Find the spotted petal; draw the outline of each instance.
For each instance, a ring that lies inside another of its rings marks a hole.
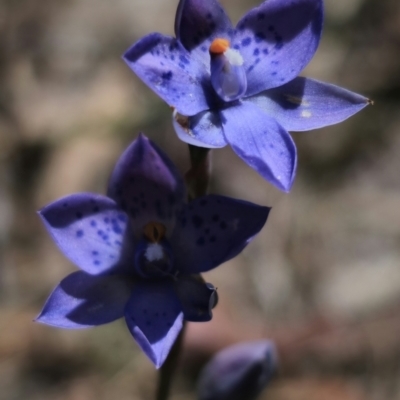
[[[230,107],[222,111],[224,133],[226,139],[236,153],[251,167],[255,170],[268,181],[283,191],[289,191],[294,180],[297,161],[297,157],[296,148],[290,136],[286,130],[258,106],[249,102],[245,102],[242,104]]]
[[[177,268],[182,272],[187,274],[204,272],[212,269],[234,257],[242,251],[251,240],[263,227],[267,219],[270,209],[247,202],[216,195],[209,195],[194,200],[186,206],[177,220],[177,224],[174,233],[171,238],[171,245],[174,252]]]
[[[151,221],[157,221],[165,224],[169,229],[173,224],[176,210],[180,208],[185,197],[185,189],[183,181],[177,169],[163,152],[144,135],[140,135],[125,151],[117,162],[109,183],[108,193],[130,217],[136,229],[142,229],[144,225]]]
[[[341,122],[359,111],[369,104],[372,104],[370,100],[358,94],[337,86],[302,77],[299,77],[280,87],[262,92],[246,100],[256,104],[271,116],[286,129],[290,131],[304,131],[323,127]]]
[[[247,75],[247,97],[267,89],[279,86],[294,79],[310,61],[318,46],[322,29],[323,9],[322,0],[268,0],[252,10],[239,21],[233,46],[238,49],[244,58]]]
[[[87,193],[81,193],[62,198],[44,207],[39,213],[47,229],[62,252],[75,264],[84,271],[91,274],[99,274],[108,271],[120,263],[126,227],[127,215],[121,211],[113,200],[103,196]]]
[[[210,60],[208,51],[212,41],[216,38],[221,38],[230,39],[233,33],[231,21],[217,0],[180,0],[177,10],[175,21],[175,32],[176,36],[186,49],[191,52],[191,56],[203,63],[208,69]]]
[[[226,146],[227,143],[223,133],[221,120],[218,112],[205,111],[191,117],[186,117],[173,112],[173,126],[178,137],[184,142],[198,147],[215,148],[220,148]]]
[[[183,315],[180,304],[171,284],[166,281],[161,282],[143,282],[135,288],[129,301],[126,306],[125,313],[126,322],[131,333],[141,348],[158,369],[163,364],[182,327],[183,321]]]
[[[152,90],[172,107],[176,108],[179,112],[185,115],[194,115],[209,108],[206,97],[210,95],[212,89],[207,79],[207,70],[203,64],[195,61],[177,39],[161,35],[157,33],[153,33],[141,39],[137,42],[124,54],[123,59],[127,64]]]
[[[108,323],[117,319],[123,317],[125,306],[131,294],[134,283],[128,279],[115,276],[92,276],[80,271],[72,274],[63,279],[51,294],[36,321],[61,328],[77,329],[90,327]]]

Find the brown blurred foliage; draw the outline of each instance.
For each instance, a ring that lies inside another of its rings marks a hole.
[[[298,178],[290,195],[279,193],[243,163],[227,148],[214,151],[211,191],[273,206],[270,219],[261,234],[240,256],[206,275],[219,289],[220,301],[211,323],[189,326],[180,372],[174,384],[174,399],[194,399],[195,379],[202,364],[213,352],[230,343],[261,337],[271,337],[278,345],[281,361],[279,376],[262,398],[266,400],[400,400],[400,156],[400,2],[396,0],[325,0],[327,14],[321,48],[303,75],[344,86],[372,98],[376,104],[342,124],[312,132],[293,134],[299,150]],[[142,130],[164,149],[184,173],[189,167],[187,147],[177,139],[170,124],[170,110],[128,70],[120,58],[123,51],[142,35],[154,31],[172,34],[176,0],[60,0],[49,2],[37,0],[0,0],[0,400],[153,399],[156,374],[151,364],[139,350],[122,322],[86,331],[63,331],[32,323],[53,286],[75,268],[59,253],[37,218],[36,210],[61,196],[82,190],[103,193],[112,167],[123,148]],[[258,1],[222,1],[234,21]]]

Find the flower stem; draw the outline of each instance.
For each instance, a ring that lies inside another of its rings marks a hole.
[[[191,165],[190,170],[186,173],[185,178],[188,189],[189,200],[205,195],[207,192],[210,176],[211,166],[210,164],[209,149],[189,145],[189,150]],[[186,323],[184,320],[182,329],[161,369],[160,367],[156,396],[156,400],[167,400],[169,395],[172,379],[175,372],[182,347]]]
[[[171,350],[166,360],[163,365],[159,371],[158,388],[157,386],[156,400],[167,400],[168,398],[172,381],[172,378],[175,372],[182,347],[186,323],[184,320],[182,329]]]
[[[191,169],[186,173],[185,177],[188,188],[189,196],[189,200],[205,195],[207,192],[208,187],[210,178],[211,167],[210,154],[210,149],[198,147],[189,144],[189,149],[191,164]]]

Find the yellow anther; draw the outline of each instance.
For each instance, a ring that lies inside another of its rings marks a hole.
[[[229,49],[230,45],[230,42],[226,39],[221,38],[218,38],[214,39],[210,46],[209,51],[211,54],[215,54],[215,55],[224,53],[225,51]]]
[[[164,237],[166,233],[166,228],[163,224],[156,222],[151,222],[147,224],[146,224],[143,229],[143,233],[146,239],[150,241],[152,243],[157,243],[161,241]]]

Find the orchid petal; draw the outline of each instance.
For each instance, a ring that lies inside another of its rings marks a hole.
[[[304,131],[323,127],[341,122],[358,112],[372,102],[368,99],[358,94],[337,86],[302,77],[298,77],[281,87],[265,91],[245,100],[254,103],[270,115],[280,124],[289,131]]]
[[[314,55],[319,43],[322,30],[323,8],[322,0],[268,0],[245,15],[238,23],[233,47],[239,50],[245,61],[245,66],[247,73],[247,89],[246,96],[250,96],[265,90],[279,86],[294,79],[304,68]]]
[[[247,202],[216,195],[208,195],[194,200],[186,206],[178,218],[175,230],[170,240],[174,252],[177,269],[181,272],[187,274],[205,272],[214,268],[239,254],[262,228],[266,222],[270,209]]]
[[[223,133],[220,117],[218,112],[204,111],[192,117],[186,117],[173,112],[173,126],[178,137],[184,142],[198,147],[215,148],[220,148],[226,146],[227,143]]]
[[[84,271],[91,274],[100,274],[112,269],[122,262],[121,257],[123,244],[126,235],[127,215],[121,211],[113,200],[103,196],[89,193],[79,193],[59,199],[40,210],[39,214],[49,232],[58,246],[67,258]]]
[[[131,333],[141,348],[158,369],[163,364],[171,349],[182,327],[183,321],[183,315],[180,304],[171,284],[167,281],[161,282],[142,282],[136,286],[125,308],[125,316],[126,322]]]
[[[209,48],[212,42],[216,38],[221,38],[230,39],[233,33],[233,28],[230,20],[222,7],[217,0],[181,0],[178,6],[175,21],[175,33],[177,38],[190,53],[192,57],[205,65],[208,70],[209,66]]]
[[[127,64],[138,76],[145,83],[170,106],[175,108],[181,113],[187,115],[194,115],[209,108],[207,98],[210,94],[212,90],[207,78],[208,74],[207,69],[204,65],[191,58],[190,54],[176,39],[162,35],[157,33],[153,33],[141,39],[137,42],[124,54],[123,59]]]
[[[133,229],[137,232],[150,222],[155,221],[165,224],[167,230],[172,229],[176,212],[182,205],[185,195],[185,188],[183,180],[176,168],[168,158],[156,145],[143,135],[140,135],[125,151],[119,159],[115,167],[109,183],[108,193],[129,216],[133,223]]]
[[[290,190],[294,180],[297,161],[297,154],[295,144],[286,130],[258,106],[249,102],[245,102],[241,104],[224,109],[221,113],[223,117],[223,126],[225,137],[228,142],[236,153],[251,167],[255,170],[268,181],[280,189],[287,192]]]
[[[78,271],[68,276],[62,280],[49,297],[42,311],[35,321],[61,328],[73,329],[77,329],[90,327],[108,323],[124,316],[124,309],[126,304],[130,297],[134,285],[134,281],[117,276],[94,276]]]

